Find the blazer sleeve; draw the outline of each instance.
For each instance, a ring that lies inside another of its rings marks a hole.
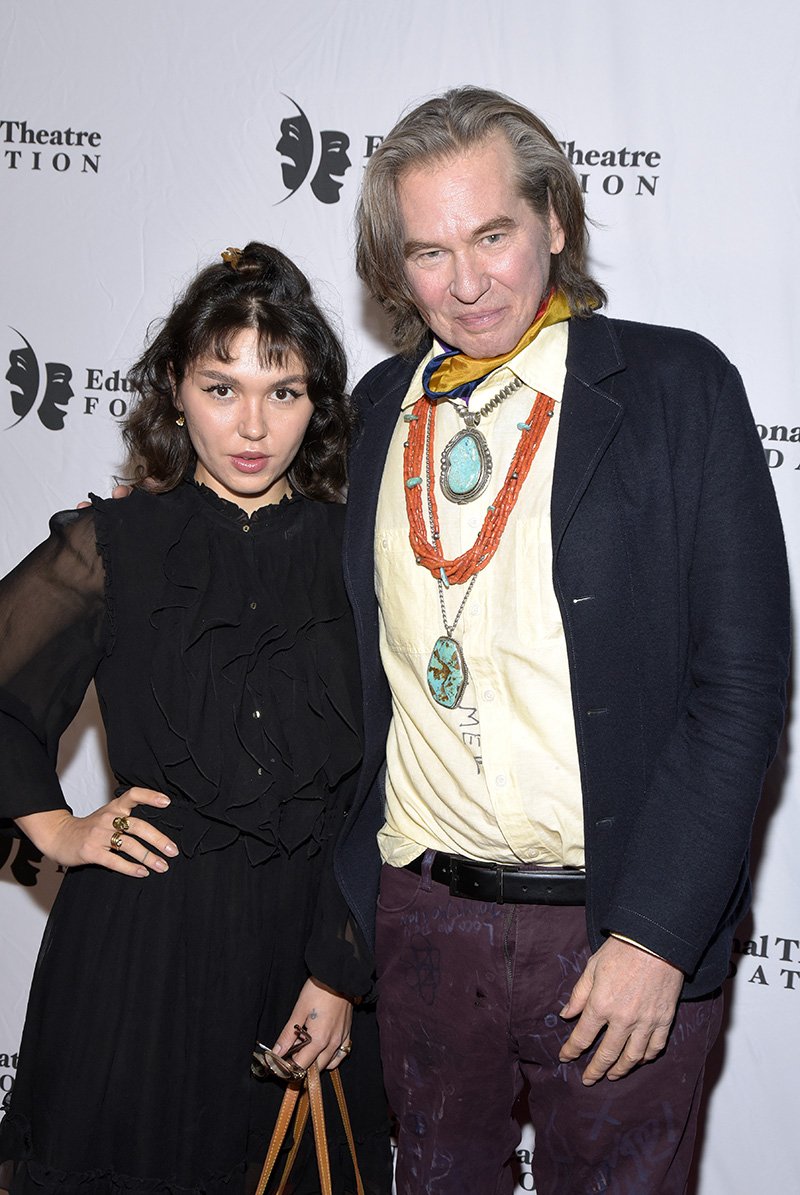
[[[753,820],[768,766],[775,753],[783,724],[790,645],[788,571],[780,516],[768,468],[738,372],[728,364],[714,404],[704,448],[698,498],[691,511],[694,522],[687,591],[689,628],[687,693],[648,780],[644,800],[634,819],[604,928],[638,941],[692,975],[720,929],[740,919],[748,900],[747,860]]]
[[[55,771],[59,738],[76,714],[105,649],[106,629],[103,563],[96,546],[94,512],[88,509],[57,514],[50,521],[50,536],[0,582],[0,818],[7,819],[68,806]]]

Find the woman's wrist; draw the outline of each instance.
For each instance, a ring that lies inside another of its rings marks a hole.
[[[53,848],[55,841],[59,834],[74,818],[70,810],[65,807],[20,816],[13,819],[18,827],[46,857],[53,858]]]

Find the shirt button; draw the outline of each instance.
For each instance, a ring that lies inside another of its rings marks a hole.
[[[246,533],[250,531],[250,529],[251,529],[249,524],[244,524],[242,527],[242,531]]]
[[[490,702],[494,700],[494,693],[492,689],[486,689],[483,693],[483,697],[485,701]]]
[[[257,709],[258,710],[254,710],[252,715],[254,719],[259,719],[261,716],[261,711]]]
[[[496,777],[496,786],[499,788],[504,788],[506,785],[506,777],[501,774]]]
[[[253,601],[250,604],[250,609],[252,610],[256,610],[257,606],[257,602]]]

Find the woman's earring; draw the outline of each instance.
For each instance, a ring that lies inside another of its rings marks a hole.
[[[178,418],[175,419],[175,424],[179,427],[183,427],[185,424],[185,419],[183,414],[180,414]]]

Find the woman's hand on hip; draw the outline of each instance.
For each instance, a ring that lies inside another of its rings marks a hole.
[[[142,804],[164,809],[170,802],[166,795],[149,789],[132,788],[85,817],[76,817],[65,808],[26,815],[15,819],[17,824],[43,854],[63,866],[76,866],[92,864],[135,877],[144,878],[152,872],[166,872],[169,865],[163,855],[176,856],[179,850],[174,842],[145,820],[130,816],[132,808]]]
[[[282,1031],[273,1049],[276,1054],[285,1055],[298,1040],[294,1025],[304,1026],[311,1038],[310,1042],[291,1056],[292,1061],[306,1069],[316,1060],[320,1070],[337,1068],[349,1052],[353,1005],[352,1000],[336,992],[320,981],[312,977],[306,981],[287,1024]]]

